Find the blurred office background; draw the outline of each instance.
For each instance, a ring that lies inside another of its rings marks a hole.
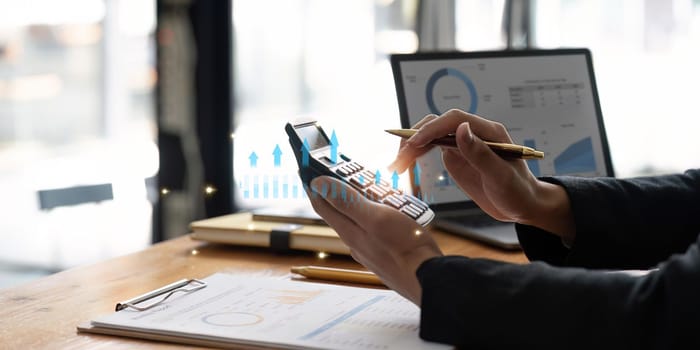
[[[272,205],[299,205],[305,203],[303,196],[252,196],[244,190],[254,181],[296,184],[296,166],[283,129],[285,121],[301,116],[316,117],[328,131],[337,130],[341,148],[362,162],[382,168],[391,161],[398,143],[381,130],[400,126],[388,54],[438,50],[495,50],[536,48],[587,47],[591,49],[616,176],[624,177],[674,172],[700,165],[700,117],[696,110],[695,82],[700,80],[700,0],[257,0],[0,0],[0,210],[0,289],[60,270],[140,250],[155,242],[187,233],[189,221],[244,209]],[[273,166],[275,156],[281,158],[280,166]],[[272,153],[278,145],[282,155]]]

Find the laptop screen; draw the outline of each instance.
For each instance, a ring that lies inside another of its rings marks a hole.
[[[429,114],[440,115],[453,107],[505,124],[514,143],[531,147],[544,152],[545,159],[526,161],[535,176],[564,175],[589,176],[612,176],[613,172],[593,73],[590,52],[586,49],[562,49],[556,50],[507,51],[460,53],[408,54],[393,54],[391,58],[403,128],[408,128]],[[437,206],[463,203],[469,200],[456,186],[443,166],[439,150],[435,149],[419,159],[411,174],[415,192],[428,202]]]

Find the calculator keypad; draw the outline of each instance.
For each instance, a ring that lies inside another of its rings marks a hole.
[[[363,168],[362,166],[354,162],[349,162],[337,168],[336,173],[344,177],[346,177],[354,174],[362,170]]]
[[[400,190],[391,187],[387,181],[380,178],[378,182],[374,173],[355,162],[346,162],[339,165],[334,171],[341,176],[355,188],[372,200],[389,206],[402,212],[418,222],[422,225],[429,223],[432,219],[434,215],[427,204],[414,196],[405,194]]]

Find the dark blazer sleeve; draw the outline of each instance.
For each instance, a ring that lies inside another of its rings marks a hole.
[[[558,237],[533,227],[517,225],[518,235],[522,247],[530,260],[542,260],[554,265],[622,269],[647,269],[667,259],[671,254],[683,252],[695,239],[700,229],[700,169],[687,171],[683,174],[625,179],[561,177],[542,179],[563,186],[570,199],[576,227],[576,237],[570,249],[565,248]]]
[[[420,334],[424,339],[479,349],[512,347],[546,349],[649,349],[700,348],[700,337],[695,336],[700,319],[700,257],[698,235],[700,228],[700,171],[692,170],[684,174],[623,180],[615,179],[552,178],[546,180],[563,185],[570,197],[578,234],[570,250],[556,236],[532,227],[519,226],[519,237],[526,253],[533,263],[522,265],[452,256],[429,259],[421,264],[416,273],[422,289]],[[645,268],[653,266],[659,269],[641,277],[580,267],[619,268]]]
[[[622,273],[569,267],[557,267],[541,262],[522,265],[452,256],[429,259],[417,269],[417,276],[422,287],[421,320],[420,335],[423,339],[477,349],[502,348],[508,347],[529,349],[700,349],[700,339],[697,335],[697,326],[700,321],[700,253],[696,242],[682,255],[674,255],[657,270],[643,277],[633,277]]]

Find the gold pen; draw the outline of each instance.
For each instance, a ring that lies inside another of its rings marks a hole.
[[[383,282],[374,274],[368,271],[341,269],[328,267],[312,266],[293,266],[290,271],[308,278],[331,281],[343,282],[360,283],[365,284],[380,285],[384,286]]]
[[[504,143],[500,143],[484,141],[494,152],[503,157],[511,158],[534,159],[544,159],[544,152],[528,147],[519,145]],[[447,134],[449,135],[432,140],[430,144],[449,147],[457,147],[455,136],[454,134]],[[385,131],[393,135],[399,136],[406,139],[415,134],[419,130],[415,129],[390,129]]]

